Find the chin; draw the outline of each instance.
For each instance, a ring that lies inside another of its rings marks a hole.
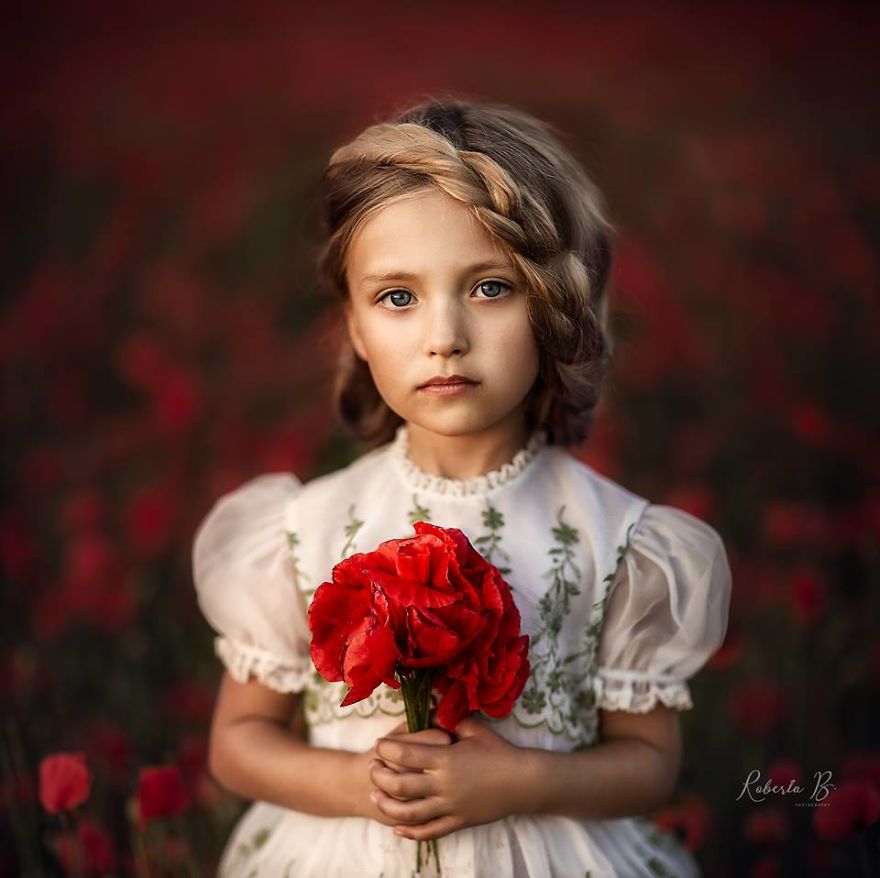
[[[468,436],[483,433],[495,427],[503,418],[494,419],[483,417],[450,417],[433,419],[421,418],[405,419],[411,424],[426,431],[449,438]]]

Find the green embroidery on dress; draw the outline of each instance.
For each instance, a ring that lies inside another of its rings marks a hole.
[[[652,875],[656,878],[678,878],[678,873],[670,869],[658,854],[669,855],[677,859],[687,855],[686,851],[672,834],[660,830],[654,823],[640,814],[632,819],[646,840],[655,850],[649,848],[641,844],[636,844],[634,848],[635,853],[640,857]]]
[[[546,704],[546,698],[543,692],[533,686],[523,691],[522,696],[523,705],[529,714],[534,714],[542,712]]]
[[[627,529],[624,543],[616,548],[617,557],[613,570],[606,575],[602,581],[603,586],[601,598],[593,604],[593,613],[585,634],[584,648],[592,666],[598,647],[599,637],[611,592],[610,586],[616,576],[621,561],[629,545],[632,530],[637,522],[632,522]]]
[[[539,621],[537,632],[530,642],[530,674],[529,681],[521,696],[523,707],[528,714],[540,716],[536,723],[522,725],[537,725],[545,721],[551,732],[557,734],[577,723],[572,704],[582,675],[564,666],[570,663],[560,659],[558,639],[566,616],[570,613],[572,597],[581,593],[578,585],[582,573],[575,561],[575,553],[572,547],[579,542],[579,533],[563,520],[564,505],[557,512],[557,526],[551,528],[555,543],[548,551],[552,564],[543,577],[551,579],[551,585],[538,603]]]
[[[500,531],[505,525],[503,514],[486,497],[486,507],[482,512],[483,524],[490,532],[474,539],[474,544],[481,552],[489,563],[495,564],[503,576],[511,573],[511,568],[507,566],[502,566],[494,561],[493,555],[495,551],[509,562],[511,557],[500,547]]]
[[[647,839],[651,845],[659,850],[671,853],[676,856],[680,856],[685,850],[678,837],[673,833],[659,829],[655,824],[645,817],[640,817],[636,820],[642,824]]]
[[[341,559],[347,558],[349,550],[354,548],[354,540],[358,532],[365,522],[354,517],[355,504],[351,504],[348,511],[349,520],[345,527],[344,532],[347,538],[340,555]]]
[[[245,861],[251,858],[259,849],[263,847],[273,832],[274,827],[265,827],[256,831],[249,841],[240,842],[236,847],[236,857],[238,861]],[[257,870],[255,866],[249,874],[248,878],[252,875],[257,875]]]
[[[657,876],[657,878],[676,878],[675,873],[671,872],[662,861],[652,856],[645,861],[645,863],[652,875]]]
[[[297,554],[297,548],[300,543],[300,539],[298,533],[292,530],[285,530],[287,540],[287,544],[290,551],[290,556],[293,561],[295,574],[302,579],[304,575],[300,567],[300,560]]]
[[[263,846],[271,835],[272,829],[264,828],[255,833],[251,841],[252,847],[256,850]]]
[[[381,683],[368,697],[342,708],[341,703],[348,689],[344,681],[328,683],[315,671],[312,682],[304,694],[305,719],[310,726],[329,723],[352,716],[363,718],[368,718],[378,713],[394,717],[404,715],[405,710],[401,691]]]
[[[409,524],[412,525],[421,520],[425,521],[429,521],[431,516],[429,509],[420,505],[417,494],[413,494],[413,508],[407,513]]]
[[[548,551],[553,563],[543,577],[552,579],[551,585],[539,602],[539,623],[530,643],[529,657],[531,666],[529,679],[514,710],[510,717],[522,727],[530,729],[544,724],[552,735],[565,734],[583,746],[593,746],[598,741],[598,717],[594,687],[599,634],[610,593],[608,586],[615,576],[621,560],[627,549],[635,522],[629,525],[624,543],[616,548],[617,559],[614,570],[602,579],[600,597],[593,602],[580,648],[560,657],[558,640],[566,618],[571,613],[571,598],[581,593],[578,587],[581,574],[576,562],[575,546],[580,540],[578,531],[563,520],[564,505],[557,514],[557,526],[553,527],[554,544]]]

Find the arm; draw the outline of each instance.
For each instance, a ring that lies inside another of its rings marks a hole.
[[[437,838],[459,829],[516,814],[558,814],[594,819],[642,815],[662,806],[673,794],[679,766],[680,744],[678,717],[674,710],[659,705],[647,714],[600,711],[602,742],[594,747],[567,753],[517,747],[471,717],[459,725],[460,739],[448,748],[429,749],[402,739],[377,741],[378,762],[370,766],[370,775],[380,791],[376,801],[381,812],[394,819],[398,833],[419,840]],[[396,769],[384,764],[393,759]]]
[[[524,804],[524,813],[556,813],[592,819],[606,819],[647,814],[666,804],[673,795],[680,765],[680,741],[679,720],[675,710],[659,705],[647,713],[641,714],[619,711],[600,711],[600,743],[594,747],[568,753],[529,749],[527,794]]]
[[[242,685],[225,673],[221,684],[211,726],[208,761],[211,774],[224,787],[247,798],[272,802],[294,810],[322,816],[363,816],[388,824],[392,822],[372,804],[369,794],[373,787],[367,768],[376,755],[375,746],[364,753],[314,747],[297,736],[296,723],[291,729],[291,719],[297,711],[300,696],[275,692],[252,679]],[[415,739],[425,743],[447,743],[450,737],[440,730],[430,730]],[[390,731],[389,737],[406,730],[404,722]]]

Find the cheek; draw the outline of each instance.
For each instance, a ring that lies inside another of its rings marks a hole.
[[[539,365],[539,349],[530,323],[525,315],[521,315],[518,320],[510,325],[504,339],[504,347],[506,358],[515,372],[524,379],[531,375],[536,377]]]
[[[383,330],[368,330],[362,332],[362,340],[367,352],[369,365],[372,373],[378,377],[398,374],[403,366],[411,359],[407,354],[405,348],[400,342],[399,334]]]

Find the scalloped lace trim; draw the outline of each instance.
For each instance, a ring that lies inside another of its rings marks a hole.
[[[538,429],[533,432],[525,446],[518,451],[512,460],[495,470],[467,479],[452,479],[425,472],[410,459],[408,451],[408,429],[405,423],[398,427],[390,449],[391,454],[401,470],[406,480],[413,489],[460,496],[478,494],[482,494],[509,482],[521,474],[538,455],[547,443],[547,433],[542,429]]]
[[[313,667],[310,659],[304,658],[296,666],[283,662],[269,652],[256,647],[237,644],[225,637],[216,637],[214,643],[215,651],[235,681],[245,684],[251,675],[269,688],[282,693],[298,692],[304,689],[312,675]]]
[[[647,679],[642,675],[634,672],[610,671],[599,670],[595,680],[596,707],[607,710],[623,710],[636,713],[647,713],[659,703],[678,710],[691,709],[692,703],[689,688],[685,682],[671,679],[657,678]]]

